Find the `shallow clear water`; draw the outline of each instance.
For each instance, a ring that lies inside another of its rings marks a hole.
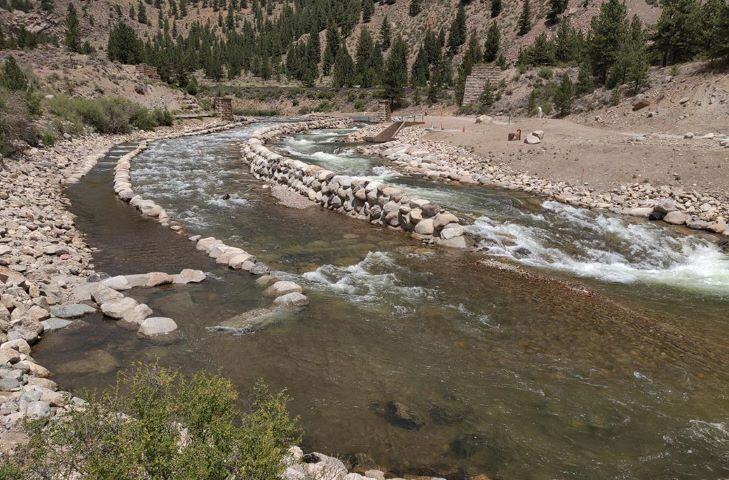
[[[464,472],[481,472],[501,478],[724,478],[729,472],[729,413],[726,257],[709,241],[682,236],[656,226],[578,210],[512,192],[430,183],[393,174],[377,159],[353,155],[350,146],[335,143],[337,131],[298,136],[279,145],[304,159],[344,173],[384,178],[429,198],[473,221],[481,252],[464,252],[420,247],[406,236],[317,208],[300,211],[279,206],[259,182],[247,173],[238,153],[248,128],[214,135],[158,142],[134,162],[133,181],[142,194],[157,201],[193,233],[212,235],[247,249],[306,286],[312,305],[248,336],[214,333],[207,328],[245,311],[267,305],[251,277],[216,267],[182,238],[148,220],[112,197],[109,164],[101,165],[69,191],[80,227],[99,250],[95,257],[97,269],[115,273],[200,267],[211,273],[205,284],[133,292],[157,312],[177,319],[184,338],[167,345],[142,340],[95,316],[77,328],[48,335],[35,356],[54,371],[63,387],[95,387],[109,382],[119,367],[152,359],[188,370],[219,368],[246,391],[261,376],[275,387],[290,389],[294,413],[302,415],[306,446],[332,454],[368,453],[385,468],[462,478]],[[381,411],[390,400],[404,403],[422,419],[424,425],[414,432],[392,425]],[[521,266],[523,271],[503,270],[478,262],[490,258]]]

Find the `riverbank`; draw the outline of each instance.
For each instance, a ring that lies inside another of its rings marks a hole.
[[[202,131],[222,125],[215,121],[196,122],[145,132],[107,136],[93,135],[61,143],[46,149],[32,149],[19,159],[3,159],[0,171],[0,324],[0,446],[5,454],[25,438],[20,428],[23,418],[51,418],[84,402],[69,392],[59,391],[50,371],[33,360],[31,347],[42,340],[44,332],[68,326],[76,319],[96,311],[107,300],[119,301],[124,296],[112,289],[92,293],[91,287],[103,278],[95,272],[91,248],[86,244],[83,234],[77,230],[64,193],[64,186],[77,182],[115,145],[134,141],[158,139]]]
[[[460,117],[442,118],[428,117],[426,126],[434,126],[432,130],[419,126],[402,129],[394,142],[369,145],[359,148],[364,153],[380,155],[390,160],[405,173],[454,182],[490,185],[542,195],[578,207],[609,210],[615,213],[666,221],[670,224],[720,234],[728,233],[726,221],[729,216],[729,201],[724,188],[729,182],[729,176],[716,175],[729,154],[720,135],[687,139],[674,136],[612,134],[558,120],[531,119],[512,125],[490,119],[476,125],[472,119]],[[381,130],[385,125],[370,126],[355,134],[352,139],[356,141]],[[522,141],[507,142],[507,133],[522,128]],[[534,145],[523,142],[528,134]]]

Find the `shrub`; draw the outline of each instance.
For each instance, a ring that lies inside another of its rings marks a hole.
[[[366,107],[366,103],[364,101],[360,100],[356,100],[353,105],[353,106],[356,111],[364,111]]]
[[[10,90],[16,91],[21,90],[26,90],[28,87],[28,81],[27,77],[16,61],[14,57],[11,55],[8,56],[3,65],[0,80],[0,85]]]
[[[29,422],[26,427],[30,442],[19,450],[8,469],[15,467],[18,479],[71,478],[74,471],[82,478],[111,479],[233,479],[279,479],[284,469],[282,459],[288,447],[299,440],[297,421],[289,417],[286,406],[289,399],[284,393],[273,394],[260,381],[255,387],[249,411],[241,414],[236,389],[230,381],[220,376],[200,372],[189,378],[178,373],[155,366],[139,366],[129,375],[122,375],[116,385],[100,395],[91,396],[88,404],[82,409],[72,410],[61,419],[49,422]]]
[[[82,123],[92,126],[97,132],[109,134],[128,133],[134,127],[144,130],[149,130],[160,125],[172,125],[172,116],[168,111],[164,110],[151,111],[140,105],[126,99],[116,98],[81,99],[64,96],[57,96],[49,101],[48,106],[50,112],[62,118],[75,124]]]
[[[32,123],[31,113],[26,100],[26,96],[24,92],[13,92],[0,89],[0,154],[7,155],[17,152],[20,148],[23,142],[32,145],[37,144],[37,134]]]
[[[539,77],[546,79],[551,79],[553,76],[553,72],[551,68],[545,67],[541,67],[543,68],[540,68],[538,73]]]

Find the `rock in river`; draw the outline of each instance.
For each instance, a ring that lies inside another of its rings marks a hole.
[[[169,334],[173,332],[178,328],[176,323],[173,319],[164,317],[151,317],[144,320],[139,329],[139,334],[150,337]]]
[[[301,293],[303,290],[301,286],[293,282],[289,281],[278,281],[266,289],[264,293],[265,295],[279,297],[291,293]]]
[[[389,423],[398,427],[410,430],[417,430],[421,428],[424,423],[416,413],[408,407],[400,402],[391,401],[387,403],[385,410],[385,417]]]
[[[309,304],[308,297],[298,292],[292,292],[287,294],[280,296],[275,299],[273,303],[274,307],[280,309],[293,309],[305,306]]]
[[[67,304],[63,305],[51,306],[50,312],[52,316],[63,319],[78,318],[90,313],[94,313],[97,309],[85,304]]]

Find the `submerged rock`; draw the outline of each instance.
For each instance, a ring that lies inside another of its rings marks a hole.
[[[240,314],[225,321],[209,329],[216,331],[225,331],[235,333],[248,333],[265,328],[270,325],[275,323],[281,319],[281,313],[271,308],[259,308]]]
[[[67,304],[63,305],[51,306],[50,312],[52,316],[63,319],[78,318],[88,314],[96,312],[96,309],[86,304]]]
[[[394,401],[389,401],[385,407],[385,417],[388,422],[397,427],[412,430],[419,430],[424,424],[424,423],[417,413],[402,403]]]

